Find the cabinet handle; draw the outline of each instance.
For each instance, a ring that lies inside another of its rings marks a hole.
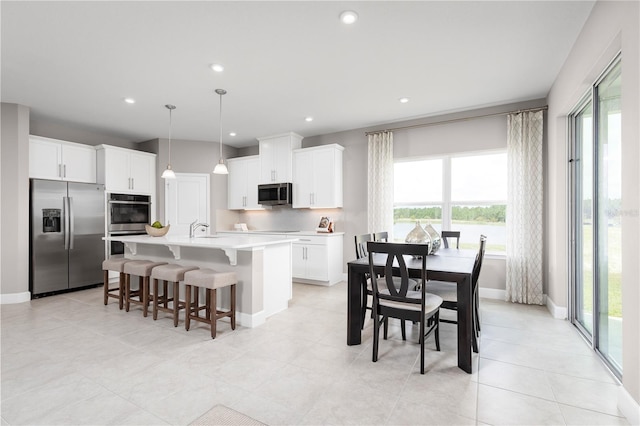
[[[134,187],[134,178],[131,178],[131,188],[133,191]]]
[[[63,165],[63,177],[67,178],[66,177],[66,165],[67,164]]]
[[[61,177],[62,177],[62,172],[61,170],[62,166],[60,163],[58,166],[58,176]]]

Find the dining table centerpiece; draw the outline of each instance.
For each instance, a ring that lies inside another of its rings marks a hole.
[[[430,235],[425,230],[421,225],[420,221],[416,221],[416,225],[407,235],[405,239],[405,243],[418,244],[426,244],[431,245],[432,243]]]
[[[425,231],[429,236],[431,240],[431,249],[429,254],[434,254],[438,251],[441,246],[441,236],[430,223],[428,223],[424,228]]]

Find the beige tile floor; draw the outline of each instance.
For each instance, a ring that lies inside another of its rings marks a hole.
[[[364,328],[362,346],[346,346],[346,284],[341,283],[331,288],[294,284],[294,297],[288,310],[270,318],[263,326],[253,329],[239,327],[232,332],[228,324],[221,324],[217,339],[211,340],[206,325],[198,323],[186,333],[182,321],[177,329],[167,316],[143,318],[139,306],[128,313],[119,310],[113,298],[107,307],[102,304],[101,289],[93,289],[35,300],[29,303],[1,306],[1,425],[66,424],[185,425],[220,403],[270,425],[363,424],[415,425],[420,424],[568,424],[628,424],[616,407],[618,385],[568,322],[553,319],[544,307],[517,305],[482,299],[482,330],[480,356],[473,356],[474,374],[468,375],[457,368],[455,325],[442,324],[442,351],[437,353],[431,337],[427,342],[426,375],[419,375],[419,348],[414,331],[412,341],[402,342],[397,324],[391,326],[390,339],[381,343],[378,363],[371,363],[372,326],[369,319]]]

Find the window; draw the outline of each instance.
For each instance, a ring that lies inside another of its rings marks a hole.
[[[461,230],[460,248],[477,248],[479,237],[482,233],[488,237],[487,251],[496,254],[506,254],[506,230],[505,225],[507,189],[507,156],[505,151],[497,152],[462,155],[416,160],[396,161],[394,171],[394,239],[401,242],[418,220],[423,225],[430,222],[436,230]]]

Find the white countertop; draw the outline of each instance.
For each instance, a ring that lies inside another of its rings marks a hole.
[[[344,232],[323,233],[315,231],[297,231],[293,232],[279,231],[273,230],[275,231],[250,230],[248,231],[226,230],[224,231],[218,231],[218,234],[250,235],[254,234],[261,235],[270,235],[287,236],[292,238],[296,238],[300,236],[319,236],[326,237],[339,236],[344,235]]]
[[[214,248],[226,250],[233,249],[247,249],[290,242],[297,241],[297,237],[294,235],[282,234],[264,235],[253,233],[241,233],[239,232],[232,235],[227,234],[207,235],[199,236],[192,238],[185,236],[175,236],[153,237],[148,235],[116,236],[104,237],[103,239],[109,241],[118,241],[128,244],[142,244],[159,245],[183,247],[191,247]]]

